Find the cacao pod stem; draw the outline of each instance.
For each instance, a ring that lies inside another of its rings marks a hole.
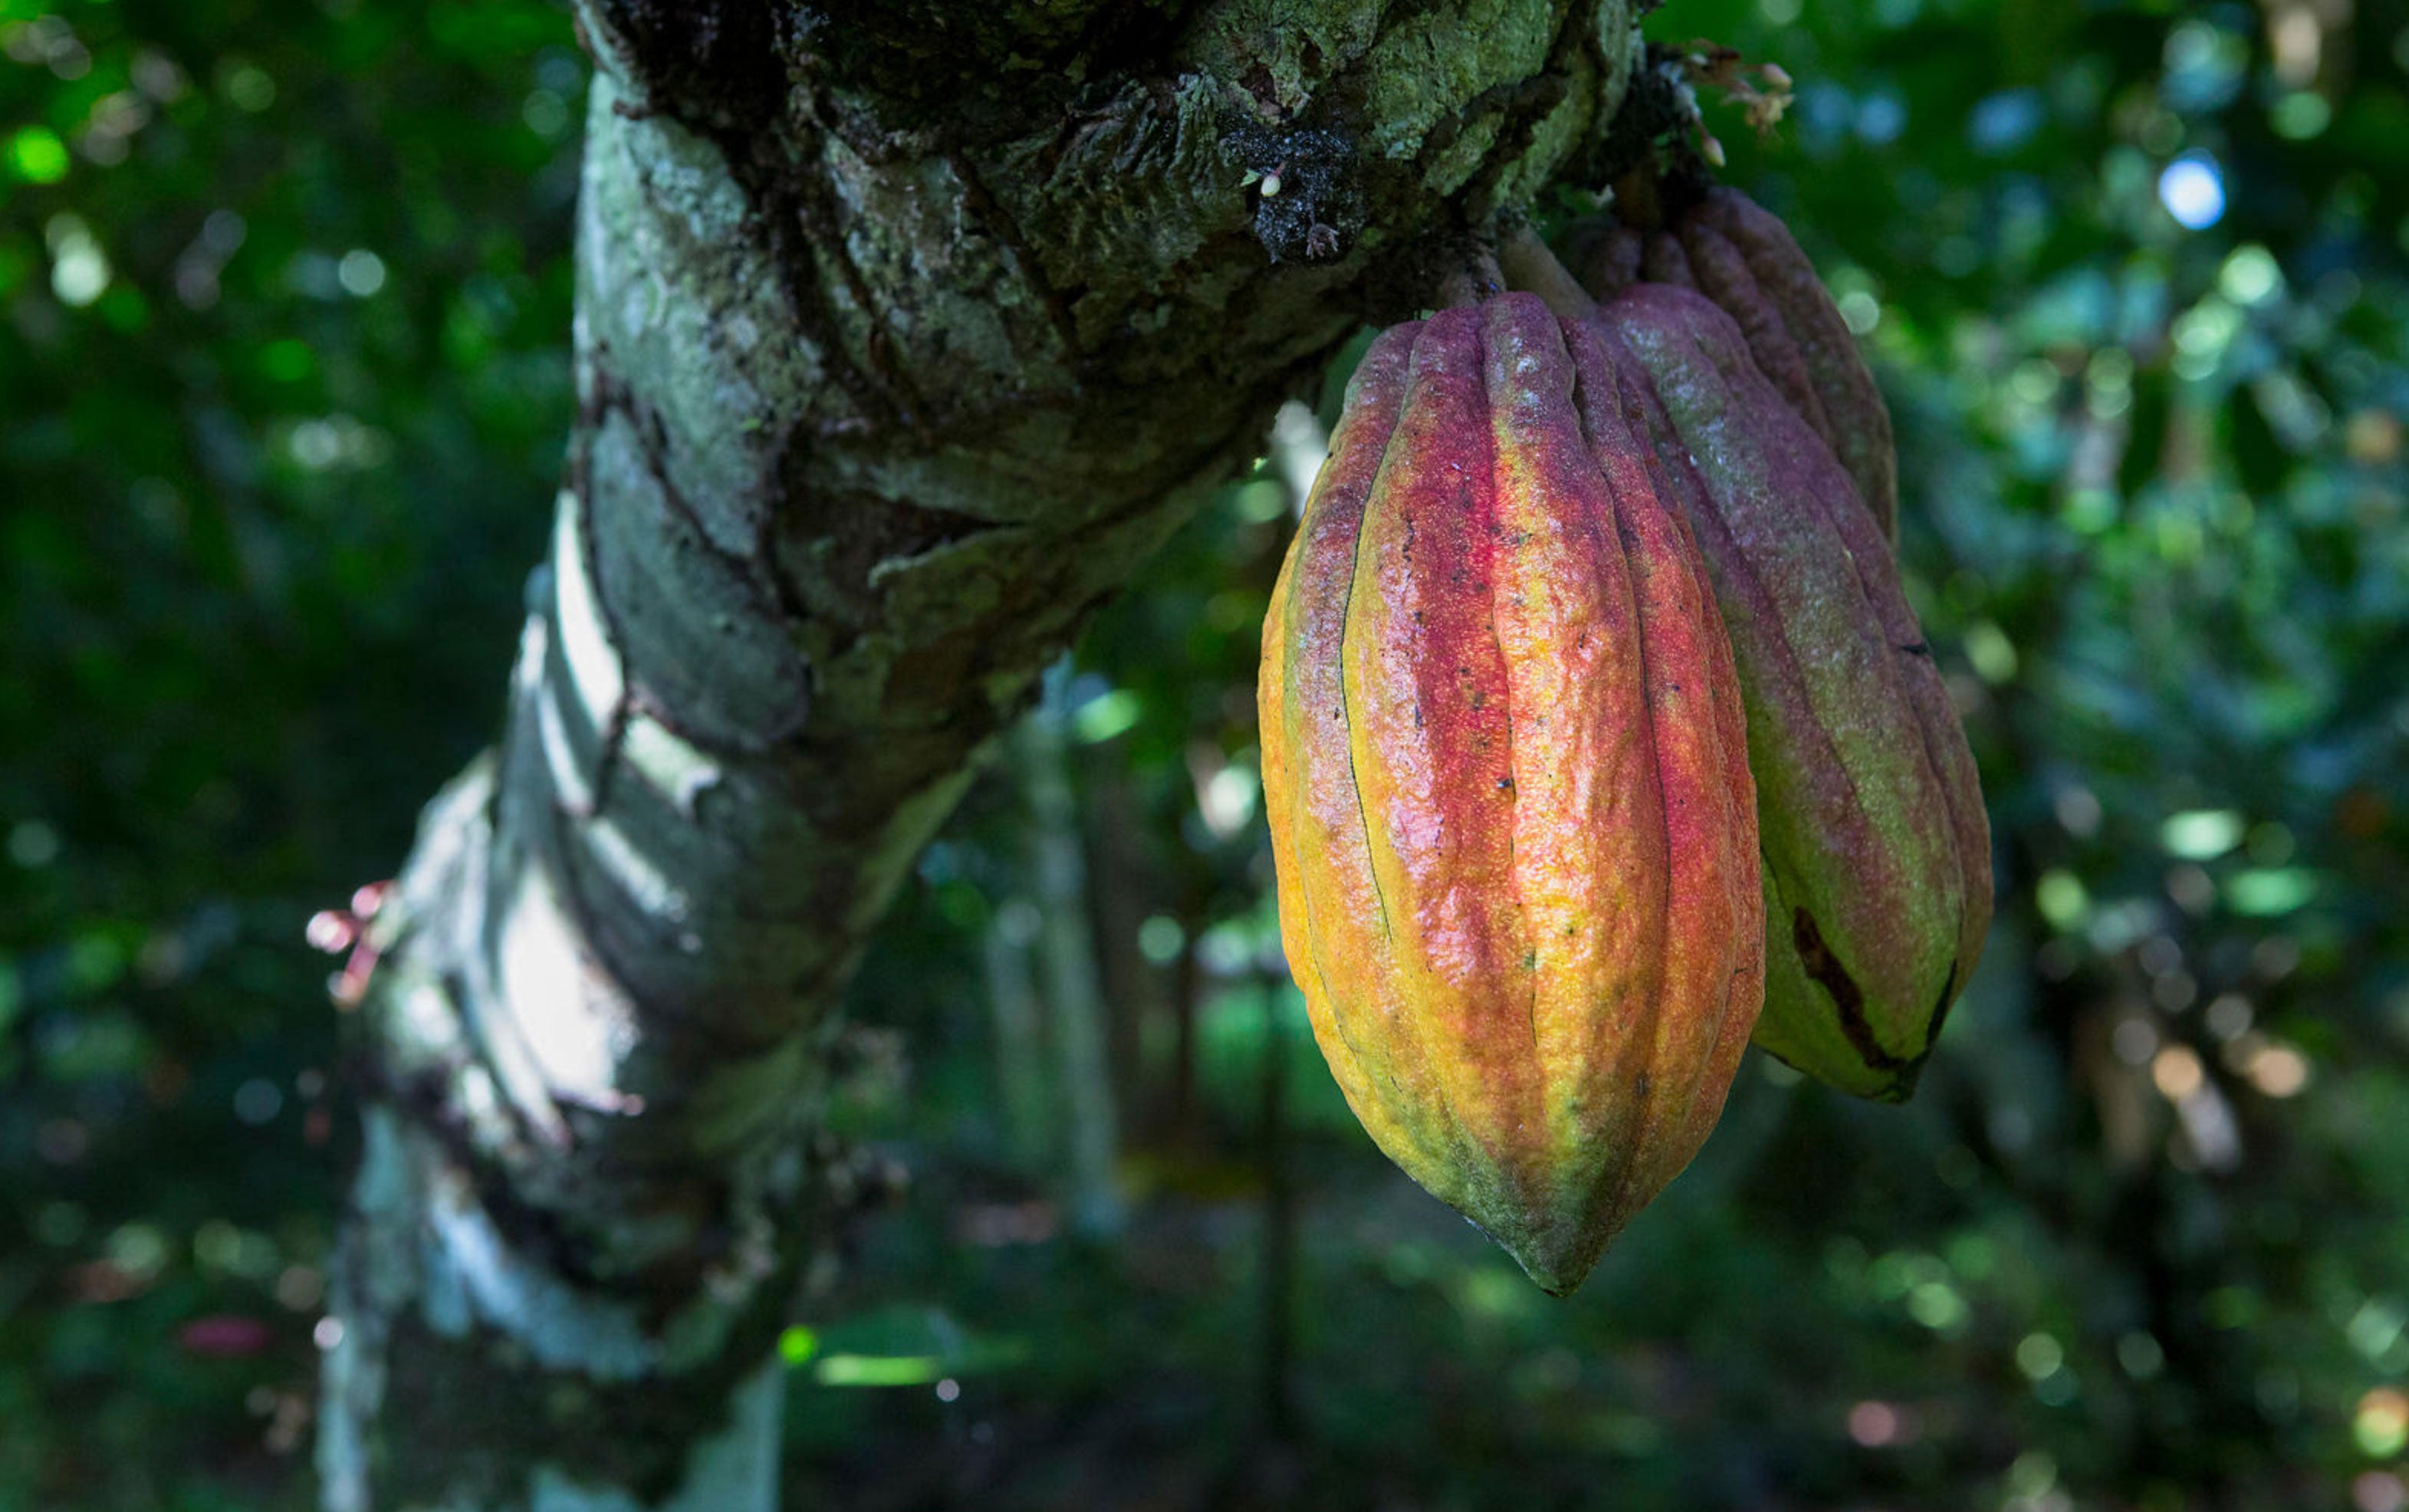
[[[1596,303],[1529,224],[1519,226],[1499,243],[1498,262],[1509,288],[1537,295],[1552,312],[1564,319],[1578,319],[1595,313]]]

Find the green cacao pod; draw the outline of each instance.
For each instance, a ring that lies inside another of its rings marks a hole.
[[[1774,389],[1736,322],[1695,292],[1667,283],[1632,283],[1602,307],[1595,320],[1647,374],[1661,403],[1652,438],[1710,572],[1745,693],[1751,765],[1756,780],[1768,942],[1767,999],[1756,1043],[1804,1071],[1856,1094],[1893,1102],[1908,1097],[1947,1011],[1978,961],[1992,906],[1988,829],[1975,769],[1961,726],[1899,581],[1887,545],[1832,453]]]
[[[1715,1123],[1761,1002],[1764,940],[1753,799],[1737,676],[1705,570],[1648,437],[1662,422],[1638,368],[1600,326],[1557,320],[1534,295],[1512,295],[1386,331],[1363,358],[1272,600],[1259,685],[1263,777],[1286,955],[1335,1079],[1371,1136],[1409,1175],[1487,1231],[1550,1292],[1575,1288],[1627,1218],[1686,1166]]]
[[[1584,239],[1579,260],[1586,265],[1585,284],[1600,299],[1639,280],[1695,288],[1734,318],[1758,367],[1843,464],[1886,538],[1896,540],[1897,466],[1891,418],[1848,327],[1811,265],[1782,222],[1735,189],[1717,185],[1675,217],[1667,229],[1644,235],[1629,227],[1608,228]]]

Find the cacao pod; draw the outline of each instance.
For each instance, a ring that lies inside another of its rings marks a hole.
[[[1716,186],[1674,218],[1669,228],[1644,235],[1629,227],[1611,227],[1587,237],[1580,254],[1590,293],[1603,300],[1629,283],[1644,280],[1695,289],[1730,315],[1741,329],[1756,365],[1788,403],[1818,434],[1840,460],[1887,538],[1896,540],[1897,466],[1891,418],[1852,335],[1814,268],[1781,221],[1734,188]]]
[[[1638,281],[1601,307],[1596,322],[1648,376],[1660,401],[1652,436],[1709,570],[1739,671],[1758,805],[1768,941],[1767,1000],[1756,1043],[1802,1070],[1856,1094],[1895,1102],[1909,1096],[1946,1012],[1978,961],[1992,905],[1987,820],[1966,737],[1875,522],[1829,449],[1774,389],[1740,329],[1723,310],[1685,287]]]
[[[1285,950],[1334,1076],[1374,1141],[1422,1186],[1472,1218],[1551,1293],[1576,1287],[1625,1220],[1685,1167],[1715,1123],[1761,1001],[1764,938],[1753,799],[1736,672],[1705,571],[1648,439],[1651,398],[1637,368],[1586,323],[1558,321],[1534,295],[1512,295],[1386,331],[1364,356],[1272,598],[1259,686],[1263,778]]]

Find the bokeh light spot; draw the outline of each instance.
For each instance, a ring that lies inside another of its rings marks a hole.
[[[2197,1093],[2205,1082],[2204,1067],[2198,1054],[2185,1044],[2170,1044],[2158,1052],[2151,1063],[2152,1079],[2163,1096],[2171,1102],[2180,1102]]]
[[[55,183],[65,177],[69,165],[66,148],[59,137],[45,126],[29,126],[18,131],[9,140],[7,153],[9,169],[20,179],[27,182],[41,184]]]
[[[2222,220],[2227,203],[2223,177],[2214,162],[2203,154],[2188,154],[2169,165],[2159,177],[2157,188],[2161,204],[2179,223],[2191,230],[2205,229]]]
[[[1887,1403],[1868,1400],[1856,1403],[1848,1413],[1847,1427],[1851,1439],[1861,1447],[1871,1448],[1886,1447],[1899,1442],[1902,1437],[1902,1417],[1898,1409]]]
[[[2322,134],[2332,119],[2332,106],[2323,95],[2309,91],[2298,91],[2286,95],[2276,103],[2270,113],[2271,123],[2277,135],[2290,140],[2306,140]]]
[[[374,252],[355,248],[345,253],[338,265],[338,279],[343,289],[355,297],[367,298],[381,291],[386,282],[387,271],[383,262]]]
[[[2035,1332],[2026,1336],[2018,1345],[2015,1351],[2016,1364],[2028,1379],[2036,1381],[2052,1375],[2061,1368],[2064,1361],[2064,1348],[2050,1333]]]
[[[2409,1396],[2395,1388],[2384,1387],[2368,1391],[2359,1399],[2353,1417],[2352,1433],[2357,1445],[2371,1458],[2387,1459],[2409,1447]]]

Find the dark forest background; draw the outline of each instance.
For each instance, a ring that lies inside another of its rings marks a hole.
[[[1983,967],[1912,1105],[1855,1104],[1753,1055],[1706,1154],[1564,1303],[1386,1165],[1347,1116],[1278,965],[1254,761],[1255,639],[1289,519],[1276,469],[1224,491],[1103,618],[923,864],[853,994],[840,1133],[876,1153],[894,1192],[851,1222],[786,1335],[790,1505],[853,1509],[1138,1507],[2402,1510],[2409,1494],[2409,12],[2396,0],[2187,6],[2101,0],[1669,0],[1651,34],[1726,42],[1796,77],[1796,108],[1767,141],[1710,102],[1734,180],[1791,220],[1868,344],[1899,425],[1907,581],[1969,721],[1995,824],[2001,909]],[[399,862],[419,804],[497,730],[527,572],[541,554],[569,421],[570,234],[586,70],[562,11],[537,0],[0,0],[0,1512],[278,1512],[307,1507],[315,1329],[353,1132],[338,1014],[304,924]]]

